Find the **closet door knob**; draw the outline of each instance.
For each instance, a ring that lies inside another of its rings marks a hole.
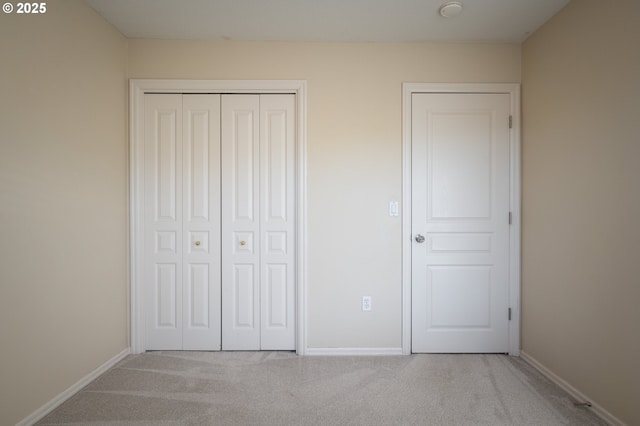
[[[195,244],[197,246],[199,246],[201,244],[200,241],[196,241]]]
[[[240,245],[242,246],[246,245],[246,242],[244,241],[240,241]]]

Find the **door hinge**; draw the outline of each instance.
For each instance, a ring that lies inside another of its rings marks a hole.
[[[512,309],[510,308],[508,308],[508,320],[511,321],[512,317]]]
[[[509,127],[511,130],[513,123],[513,118],[511,114],[509,117]]]
[[[508,222],[510,226],[512,223],[512,212],[509,212],[508,217]]]

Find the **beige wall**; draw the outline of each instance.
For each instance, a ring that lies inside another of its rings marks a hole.
[[[637,270],[640,259],[640,88],[640,2],[633,0],[615,1],[616,7],[600,0],[581,0],[572,2],[524,44],[523,51],[523,336],[523,350],[616,416],[629,424],[640,424],[640,411],[636,400],[640,383],[640,280]]]
[[[257,43],[129,40],[129,77],[135,78],[214,79],[303,79],[308,81],[308,321],[308,345],[312,348],[397,348],[401,346],[401,219],[388,217],[388,201],[401,199],[401,82],[406,81],[439,82],[520,82],[520,45],[452,44],[343,44],[303,43]],[[373,311],[362,313],[360,305],[363,294],[372,296]]]
[[[127,333],[127,155],[126,122],[126,40],[80,0],[49,1],[47,14],[36,16],[0,14],[0,338],[2,348],[0,367],[0,425],[15,424],[128,346]]]

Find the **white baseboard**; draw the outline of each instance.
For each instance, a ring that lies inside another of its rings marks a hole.
[[[303,354],[307,356],[388,356],[403,355],[403,351],[402,348],[307,348]]]
[[[550,380],[572,396],[577,402],[589,402],[591,405],[590,410],[604,421],[613,426],[626,426],[623,422],[616,417],[601,406],[596,403],[590,398],[550,370],[534,358],[522,350],[519,357],[529,364]]]
[[[31,426],[51,412],[60,405],[114,365],[125,357],[130,354],[130,348],[128,347],[82,378],[77,382],[55,397],[15,425],[18,426]]]

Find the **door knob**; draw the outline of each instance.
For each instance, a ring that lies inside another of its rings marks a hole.
[[[199,246],[201,244],[200,241],[196,241],[195,244],[197,246]]]
[[[246,245],[246,242],[244,241],[240,241],[240,245],[242,246]]]
[[[423,243],[425,241],[425,237],[423,235],[420,234],[416,235],[415,240],[415,241],[419,243]]]

